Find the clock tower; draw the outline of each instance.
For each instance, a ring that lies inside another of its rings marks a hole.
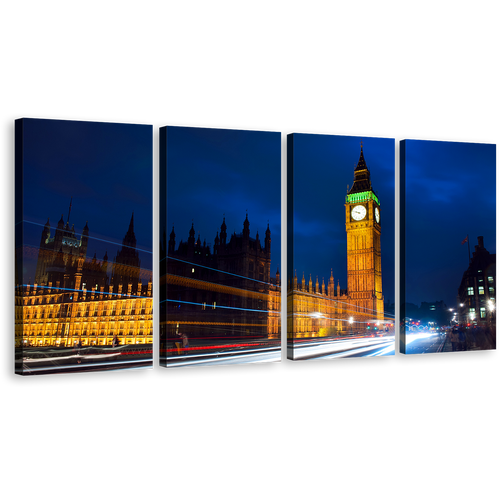
[[[370,322],[376,320],[382,320],[384,316],[382,288],[381,257],[381,246],[380,242],[381,228],[381,214],[380,203],[371,185],[370,176],[364,157],[362,143],[359,160],[354,172],[354,182],[346,196],[345,209],[347,240],[347,275],[348,295],[352,306],[347,313],[353,315],[356,321]]]

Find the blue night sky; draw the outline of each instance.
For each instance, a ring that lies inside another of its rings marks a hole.
[[[250,224],[250,236],[255,239],[256,231],[263,246],[268,222],[271,232],[271,275],[274,276],[278,266],[281,266],[281,133],[267,132],[179,127],[167,127],[167,240],[174,224],[177,247],[181,240],[187,241],[192,221],[197,235],[213,249],[214,240],[225,216],[228,238],[234,232],[241,233],[247,210]]]
[[[62,213],[66,223],[69,201],[73,195],[70,222],[79,234],[88,219],[91,241],[88,257],[95,251],[100,259],[107,248],[110,259],[114,258],[134,210],[135,230],[143,267],[151,268],[152,207],[152,130],[150,126],[120,124],[27,119],[24,124],[24,213],[26,237],[38,243],[42,227],[49,216],[53,232]],[[460,244],[468,233],[472,252],[481,234],[487,250],[496,254],[495,211],[495,145],[425,141],[406,141],[406,183],[407,301],[419,305],[421,301],[444,300],[451,308],[455,305],[457,290],[468,260],[467,245]],[[197,234],[211,246],[225,214],[229,234],[241,232],[247,209],[252,238],[258,230],[262,243],[268,220],[272,234],[272,275],[280,263],[281,216],[280,205],[280,133],[168,127],[168,234],[175,223],[176,242],[186,241],[192,220]],[[295,134],[294,263],[299,279],[303,275],[328,279],[331,267],[342,288],[346,287],[346,244],[344,201],[347,185],[353,183],[353,172],[359,156],[361,138],[373,186],[381,202],[382,221],[383,291],[385,299],[394,300],[394,141],[390,139]]]
[[[496,145],[429,141],[406,140],[406,301],[419,305],[422,301],[431,302],[442,299],[449,307],[455,307],[458,290],[463,274],[468,266],[468,245],[460,243],[469,235],[471,257],[479,235],[484,237],[484,247],[491,253],[496,253]]]
[[[347,185],[352,186],[354,178],[354,170],[360,155],[360,141],[363,140],[364,157],[371,176],[372,186],[381,203],[381,237],[383,294],[385,299],[394,302],[395,293],[394,226],[395,212],[394,208],[395,196],[395,139],[299,134],[294,134],[294,230],[293,267],[300,282],[304,271],[307,283],[311,274],[314,285],[317,275],[321,286],[323,276],[327,285],[332,268],[336,286],[339,279],[341,288],[347,288],[347,239],[345,227],[345,198],[347,191]]]
[[[257,230],[262,243],[268,220],[271,231],[271,275],[275,275],[278,265],[283,278],[281,266],[281,138],[279,133],[272,132],[183,127],[169,126],[167,140],[167,240],[174,224],[177,247],[181,239],[186,242],[193,221],[196,236],[213,248],[213,241],[225,214],[228,234],[241,233],[247,208],[251,238]],[[294,267],[300,280],[304,270],[307,281],[311,272],[314,283],[317,275],[327,283],[332,267],[336,283],[339,278],[342,289],[347,287],[347,239],[345,229],[344,204],[347,184],[353,184],[354,168],[359,159],[361,138],[373,186],[380,198],[383,221],[382,243],[383,289],[386,298],[394,302],[394,214],[395,192],[394,159],[394,139],[308,134],[294,134]]]
[[[87,220],[89,228],[89,245],[87,257],[92,257],[96,251],[98,260],[102,258],[106,250],[111,261],[115,256],[128,229],[131,216],[134,211],[134,227],[142,267],[152,270],[152,126],[141,125],[34,119],[24,119],[24,155],[23,170],[24,188],[23,199],[25,244],[38,245],[43,227],[49,217],[52,237],[62,213],[66,224],[70,200],[73,196],[69,227],[74,224],[78,239]],[[27,268],[25,278],[33,278],[34,271]]]

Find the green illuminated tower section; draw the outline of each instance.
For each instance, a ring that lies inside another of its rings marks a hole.
[[[348,296],[352,305],[347,313],[353,316],[356,321],[369,322],[383,319],[384,315],[382,288],[381,249],[380,239],[381,233],[381,214],[380,203],[371,185],[370,173],[365,162],[362,145],[358,163],[354,171],[354,182],[346,197],[345,208],[347,240],[347,254]]]

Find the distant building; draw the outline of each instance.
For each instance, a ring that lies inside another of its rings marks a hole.
[[[458,314],[458,319],[460,323],[473,324],[480,326],[490,325],[496,322],[496,254],[491,254],[484,248],[483,236],[479,236],[478,241],[469,264],[468,268],[464,273],[458,291],[458,302],[457,306]]]
[[[448,306],[447,306],[442,299],[441,301],[429,302],[421,302],[420,308],[416,316],[427,328],[427,324],[431,322],[436,326],[443,326],[449,324],[451,316]]]

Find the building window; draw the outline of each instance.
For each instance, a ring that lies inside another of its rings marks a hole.
[[[494,287],[489,287],[489,294],[491,295],[489,296],[494,295],[495,291],[494,293]]]
[[[468,287],[467,289],[468,291],[468,295],[474,295],[474,288],[472,287]]]
[[[485,307],[481,307],[480,310],[480,316],[481,318],[485,318],[486,316],[486,311]]]
[[[469,314],[470,316],[474,316],[475,314],[475,309],[473,308],[469,308]]]
[[[494,277],[490,276],[488,276],[488,283],[493,283],[494,279]]]
[[[478,290],[479,295],[484,295],[484,286],[480,286],[479,285]]]

